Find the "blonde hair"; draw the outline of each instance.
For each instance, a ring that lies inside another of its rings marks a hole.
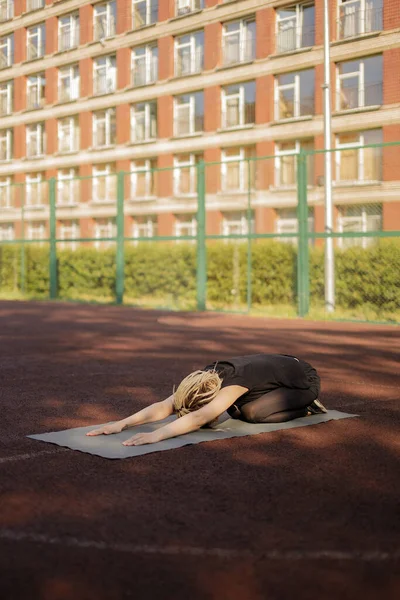
[[[198,410],[213,400],[221,389],[222,380],[215,370],[207,371],[197,370],[183,379],[174,393],[173,405],[174,411],[179,418],[191,412]]]

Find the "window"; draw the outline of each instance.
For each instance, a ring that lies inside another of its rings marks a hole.
[[[29,222],[27,228],[27,232],[29,241],[30,240],[35,240],[40,241],[45,239],[46,233],[46,226],[45,222]]]
[[[315,84],[314,69],[279,75],[275,79],[275,120],[301,117],[314,114],[314,88]]]
[[[0,177],[0,208],[4,209],[5,208],[11,208],[12,204],[11,203],[11,177]]]
[[[0,22],[3,22],[12,19],[14,16],[14,1],[12,0],[0,0]]]
[[[133,30],[145,26],[150,25],[157,22],[158,14],[158,0],[133,0]]]
[[[204,0],[176,0],[175,4],[176,6],[176,16],[181,16],[198,10],[202,10],[204,7]]]
[[[134,104],[131,108],[131,141],[136,142],[151,140],[157,137],[157,101],[149,101],[151,102],[146,102]]]
[[[254,60],[256,56],[256,24],[254,18],[226,23],[223,29],[223,62],[225,66]]]
[[[63,153],[74,152],[79,150],[79,122],[77,116],[69,116],[71,117],[66,117],[58,121],[58,152]]]
[[[43,123],[35,123],[37,124],[28,125],[26,128],[26,156],[29,158],[33,158],[43,156],[45,153],[45,131]]]
[[[58,47],[59,51],[66,51],[76,47],[79,45],[79,13],[74,13],[63,16],[58,18]]]
[[[174,196],[182,196],[195,195],[196,193],[197,180],[196,165],[201,158],[201,155],[197,155],[193,153],[188,154],[183,154],[174,157]]]
[[[80,237],[80,229],[78,221],[70,220],[60,221],[59,228],[59,236],[61,240],[72,240],[76,239]],[[68,248],[72,250],[76,249],[79,243],[75,241],[71,241],[69,242],[60,242],[60,248]]]
[[[0,83],[0,116],[5,116],[11,114],[13,110],[13,81],[8,81],[10,82]]]
[[[0,130],[0,161],[8,161],[12,159],[12,151],[13,133],[11,129],[5,130]]]
[[[14,42],[14,38],[13,34],[11,34],[0,38],[0,69],[3,69],[9,67],[13,64]]]
[[[14,225],[11,223],[1,223],[0,226],[0,242],[3,241],[12,241],[14,238]]]
[[[245,125],[255,123],[255,103],[256,85],[253,80],[252,82],[243,83],[227,86],[222,89],[222,128],[228,128],[239,127]]]
[[[175,76],[183,76],[201,72],[203,68],[204,58],[204,32],[200,31],[176,38],[175,43]]]
[[[45,26],[43,23],[38,25],[33,26],[27,29],[27,59],[32,60],[44,56],[45,52]]]
[[[116,113],[115,108],[111,108],[93,113],[93,147],[97,148],[107,146],[114,145],[116,141]]]
[[[188,135],[203,131],[204,127],[204,95],[202,91],[194,93],[181,95],[174,98],[174,132],[176,136]]]
[[[315,41],[315,9],[314,4],[298,4],[291,6],[276,10],[276,21],[277,53],[287,52],[306,47],[310,47],[314,45]]]
[[[131,196],[132,200],[153,198],[156,194],[155,189],[155,175],[156,161],[148,159],[141,159],[131,163]]]
[[[26,3],[27,11],[32,11],[37,10],[44,7],[45,5],[45,0],[27,0]]]
[[[383,143],[382,129],[375,129],[362,132],[339,134],[336,139],[336,147],[342,151],[335,152],[336,157],[336,182],[376,182],[382,180],[382,147],[372,148],[363,148],[364,145]]]
[[[97,4],[94,7],[94,40],[101,40],[115,35],[116,31],[116,1]]]
[[[297,155],[301,150],[310,151],[314,150],[314,144],[312,140],[304,140],[300,141],[288,141],[277,144],[275,152],[275,183],[276,187],[291,187],[297,185]],[[308,185],[313,185],[314,179],[314,155],[307,155],[307,175]]]
[[[71,169],[63,169],[58,171],[57,182],[57,205],[62,206],[69,206],[78,204],[80,195],[79,192],[78,170],[73,168]]]
[[[174,230],[174,235],[178,237],[185,236],[197,236],[197,218],[193,215],[180,215],[176,216]]]
[[[59,102],[66,102],[78,99],[80,95],[79,86],[80,88],[79,65],[71,65],[59,69]]]
[[[157,236],[157,218],[153,215],[148,216],[136,216],[132,228],[132,237],[137,238],[142,237],[147,238],[151,238]]]
[[[93,201],[100,203],[114,203],[116,200],[116,178],[114,165],[106,164],[104,165],[93,167]]]
[[[372,204],[370,205],[351,205],[338,207],[337,230],[341,233],[378,231],[382,230],[382,204]],[[374,243],[374,238],[348,237],[350,238],[338,238],[338,246],[341,248],[346,248],[354,246],[360,246],[364,248]]]
[[[27,207],[43,207],[45,200],[45,191],[43,186],[47,183],[42,181],[42,176],[39,172],[35,174],[30,174],[26,175],[26,180],[25,193],[26,197],[25,199]]]
[[[100,238],[111,238],[116,237],[117,230],[116,226],[116,222],[114,218],[105,218],[101,219],[96,219],[94,226],[94,235],[97,241],[94,244],[96,248],[105,248],[113,246],[113,242],[101,241],[100,242]]]
[[[139,47],[132,50],[132,82],[134,86],[141,86],[153,83],[158,79],[158,49],[156,45],[146,45],[148,46]]]
[[[94,60],[94,94],[97,95],[105,94],[114,92],[116,88],[116,56],[103,56],[105,57],[100,57]]]
[[[336,110],[346,110],[355,108],[382,104],[382,80],[383,72],[382,55],[379,55],[361,59],[343,62],[337,65],[337,81],[336,85],[337,93]]]
[[[222,162],[221,166],[222,188],[223,192],[245,192],[250,188],[254,188],[255,182],[255,165],[254,161],[246,161],[255,155],[255,147],[241,147],[239,148],[230,148],[222,151]]]
[[[248,219],[246,211],[236,211],[232,212],[224,213],[221,226],[221,231],[222,235],[247,235],[249,232],[249,226]],[[250,222],[250,233],[254,233],[255,229],[254,212],[252,211]]]
[[[45,76],[43,72],[39,74],[31,75],[27,77],[27,109],[35,109],[43,107],[45,103]]]
[[[381,30],[383,23],[383,0],[339,0],[338,5],[338,35],[339,39],[343,39],[357,36],[362,34]]]
[[[297,209],[295,208],[287,208],[277,209],[276,212],[277,217],[275,223],[275,230],[277,234],[294,233],[298,233],[298,222]],[[313,207],[308,207],[308,218],[307,222],[308,226],[308,232],[311,233],[314,231],[314,211]],[[298,241],[298,237],[281,237],[279,241],[296,245]],[[308,242],[313,243],[311,238]]]

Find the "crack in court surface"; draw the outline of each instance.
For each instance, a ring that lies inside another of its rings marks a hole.
[[[400,549],[392,552],[379,550],[365,551],[346,551],[324,550],[311,551],[293,550],[282,551],[276,550],[253,552],[246,549],[242,550],[236,549],[212,548],[189,546],[162,546],[143,544],[115,543],[108,543],[101,541],[79,539],[67,536],[63,537],[53,537],[45,534],[21,532],[8,529],[0,529],[0,540],[15,542],[27,542],[57,546],[118,552],[128,554],[168,555],[173,556],[179,555],[213,557],[230,559],[239,558],[285,560],[320,560],[372,562],[381,562],[400,559]]]

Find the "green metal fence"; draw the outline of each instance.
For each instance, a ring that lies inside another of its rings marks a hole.
[[[0,187],[0,298],[43,298],[82,301],[112,302],[179,310],[221,310],[273,316],[348,319],[400,323],[400,232],[396,225],[400,220],[400,177],[397,173],[400,155],[400,142],[362,146],[349,144],[331,153],[334,169],[334,231],[325,232],[323,171],[324,151],[299,148],[260,158],[250,151],[227,150],[221,162],[203,163],[201,156],[189,155],[178,166],[162,169],[147,167],[126,172],[104,171],[95,177],[40,181],[38,177],[29,183]],[[334,239],[335,311],[326,313],[324,296],[325,280],[324,246],[328,238]]]

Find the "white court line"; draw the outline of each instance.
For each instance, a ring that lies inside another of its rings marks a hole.
[[[101,541],[79,539],[67,536],[63,537],[52,537],[45,534],[19,532],[3,528],[0,532],[0,540],[23,542],[29,542],[60,546],[119,552],[127,554],[143,554],[181,556],[197,556],[227,558],[259,558],[279,560],[337,560],[371,562],[378,562],[400,559],[400,551],[389,552],[379,551],[334,551],[326,550],[308,551],[292,550],[284,551],[272,550],[268,551],[252,552],[246,549],[242,550],[235,549],[195,547],[197,546],[160,546],[144,544],[114,543],[109,544]]]
[[[9,462],[14,462],[22,460],[25,460],[48,454],[55,454],[68,449],[60,448],[59,449],[51,450],[45,450],[34,453],[29,453],[20,455],[5,457],[0,458],[0,464],[6,463]]]

